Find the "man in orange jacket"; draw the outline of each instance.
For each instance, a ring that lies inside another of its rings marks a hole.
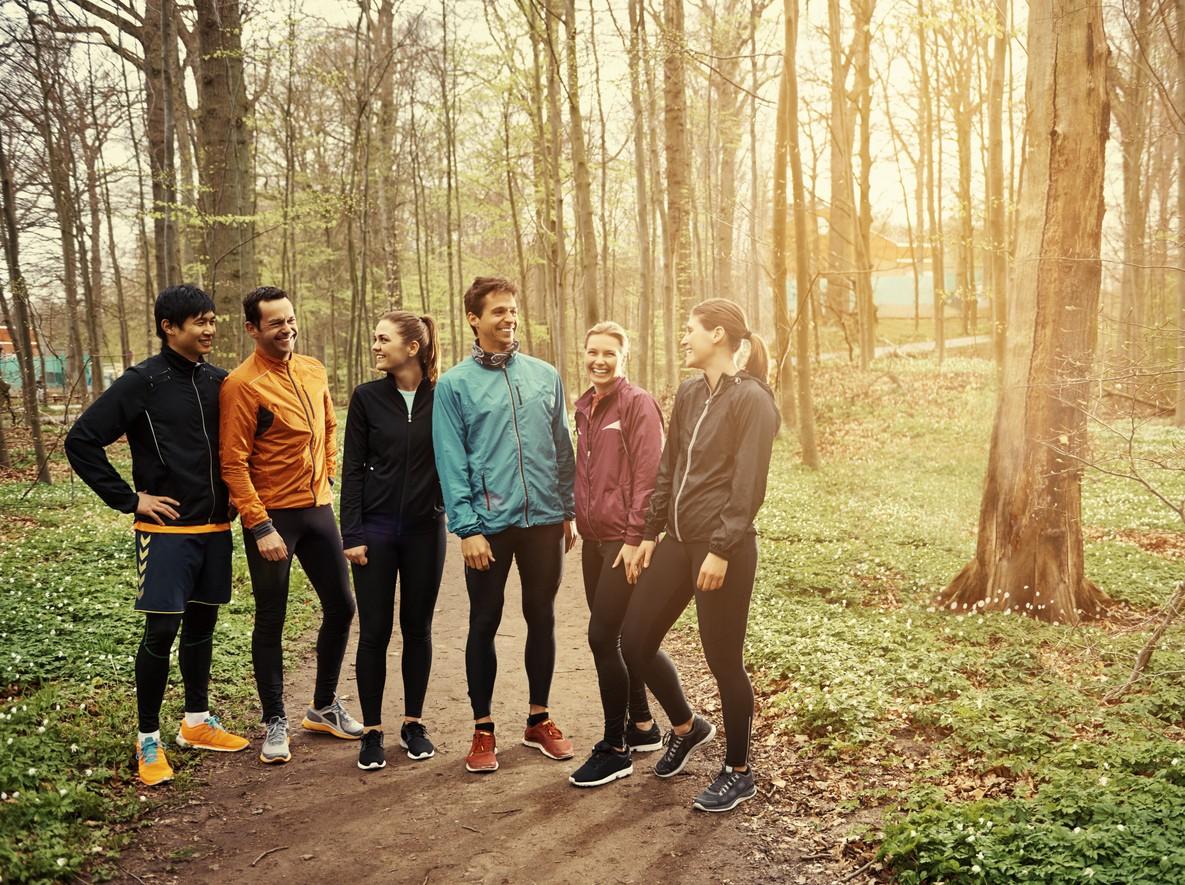
[[[330,398],[325,367],[316,359],[293,352],[298,328],[292,302],[282,289],[260,286],[243,299],[247,333],[255,340],[255,352],[228,376],[221,389],[220,451],[223,478],[240,516],[256,608],[252,645],[253,666],[267,732],[259,759],[266,764],[285,763],[291,759],[283,694],[282,632],[285,618],[292,556],[298,558],[320,600],[324,612],[317,642],[317,671],[313,701],[302,722],[303,728],[347,739],[359,739],[364,728],[342,708],[335,694],[354,609],[341,541],[331,503],[331,486],[336,466],[336,418]]]

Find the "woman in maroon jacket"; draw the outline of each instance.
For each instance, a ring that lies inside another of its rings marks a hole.
[[[640,568],[638,551],[663,445],[662,413],[652,396],[623,377],[629,341],[620,324],[602,321],[586,333],[585,364],[592,385],[576,403],[577,452],[576,523],[583,540],[582,561],[585,590],[590,609],[589,642],[597,668],[605,720],[603,740],[597,743],[588,761],[569,778],[572,785],[588,787],[601,785],[632,774],[631,752],[660,749],[661,734],[649,711],[643,679],[627,670],[620,648],[621,627]]]

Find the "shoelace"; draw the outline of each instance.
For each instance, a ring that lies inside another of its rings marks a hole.
[[[726,772],[722,771],[717,777],[708,789],[709,792],[721,795],[725,793],[739,780],[741,773],[736,771],[730,772]]]
[[[153,764],[157,761],[159,744],[154,738],[147,738],[141,743],[140,752],[141,758],[148,764]]]
[[[224,730],[219,720],[216,716],[212,715],[207,717],[205,724],[206,724],[211,728],[215,730]]]
[[[277,743],[287,738],[287,719],[283,717],[278,717],[267,722],[267,728],[266,743]]]
[[[563,735],[562,732],[552,720],[546,720],[543,724],[545,732],[549,738],[556,739],[562,739]]]
[[[686,738],[686,737],[691,734],[690,730],[687,734],[682,735],[675,733],[673,730],[668,732],[664,735],[663,742],[667,748],[666,755],[677,752]]]

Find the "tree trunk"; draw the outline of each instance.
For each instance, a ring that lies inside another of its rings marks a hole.
[[[395,72],[396,68],[394,34],[394,0],[380,0],[378,11],[377,63],[381,72],[377,121],[379,186],[378,204],[383,262],[385,304],[388,310],[404,308],[400,254],[402,233],[399,226],[399,187],[402,177],[395,165],[398,154],[396,150],[398,111],[395,89]]]
[[[174,157],[175,131],[172,107],[172,76],[165,49],[174,38],[174,0],[146,0],[142,32],[142,43],[147,109],[146,135],[148,140],[153,199],[153,212],[157,283],[162,290],[181,281],[180,249],[176,218],[177,193]]]
[[[1177,153],[1178,161],[1177,184],[1177,252],[1176,293],[1177,297],[1176,324],[1176,361],[1178,372],[1175,419],[1176,426],[1185,427],[1185,121],[1177,119]],[[1185,109],[1185,0],[1177,0],[1175,45],[1177,54],[1177,110]]]
[[[1022,185],[1017,250],[1009,309],[1009,340],[981,510],[976,555],[940,597],[951,610],[1010,610],[1043,620],[1075,624],[1102,611],[1107,597],[1084,574],[1081,516],[1081,472],[1087,452],[1086,402],[1097,333],[1105,144],[1109,114],[1106,80],[1107,49],[1099,0],[1034,0],[1030,5],[1027,84],[1029,156]],[[1041,24],[1058,21],[1056,30]]]
[[[844,59],[842,39],[842,22],[839,0],[828,0],[828,33],[830,49],[830,147],[831,203],[828,215],[828,250],[827,297],[828,309],[843,326],[852,309],[855,230],[855,212],[852,202],[852,156],[853,130],[846,83],[850,62]]]
[[[22,380],[22,395],[25,417],[30,429],[37,467],[37,481],[46,484],[51,482],[47,456],[42,434],[41,420],[37,399],[37,386],[32,350],[34,339],[30,314],[28,293],[19,262],[19,234],[16,221],[14,185],[4,147],[5,133],[0,129],[0,213],[3,217],[4,231],[3,241],[6,263],[13,293],[13,309],[16,335],[14,339]]]
[[[862,0],[853,4],[855,11],[855,35],[853,56],[855,104],[860,123],[860,196],[856,248],[856,283],[860,336],[860,364],[862,369],[868,369],[875,353],[876,314],[873,293],[871,242],[872,211],[871,206],[871,107],[872,89],[871,66],[871,35],[875,0]]]
[[[693,306],[692,277],[692,250],[690,237],[691,201],[690,163],[687,136],[686,91],[684,54],[686,50],[683,0],[663,0],[664,30],[663,79],[665,144],[667,180],[668,226],[671,236],[670,259],[673,264],[673,278],[678,311],[684,314]],[[674,338],[673,328],[667,331]]]
[[[988,147],[987,218],[989,255],[988,260],[992,317],[992,332],[993,352],[998,371],[1003,367],[1007,329],[1006,319],[1008,260],[1005,225],[1005,205],[1003,151],[1003,97],[1005,62],[1008,45],[1008,37],[1003,7],[998,5],[995,19],[989,93],[988,123],[989,127]]]
[[[779,406],[783,421],[789,427],[797,423],[791,344],[792,323],[789,311],[787,287],[788,278],[786,249],[788,237],[787,230],[787,164],[791,129],[797,124],[790,112],[790,78],[791,18],[787,16],[784,23],[786,28],[783,72],[780,80],[775,135],[772,193],[771,222],[773,243],[772,248],[772,295],[775,325],[775,365],[773,382],[777,390]]]
[[[638,333],[641,345],[638,358],[641,363],[639,381],[644,388],[651,389],[657,380],[654,373],[655,361],[652,345],[654,322],[654,269],[650,223],[650,197],[647,185],[647,151],[644,129],[645,114],[643,104],[640,64],[643,18],[644,13],[641,0],[629,0],[629,33],[628,56],[630,79],[630,94],[633,117],[632,129],[636,196],[636,215],[639,250],[639,272],[640,284]]]
[[[582,110],[580,104],[577,50],[577,34],[575,0],[565,0],[564,13],[567,72],[566,92],[569,112],[569,136],[573,170],[577,235],[579,247],[581,288],[586,327],[590,327],[598,322],[600,317],[597,278],[598,261],[590,176]]]
[[[799,0],[784,0],[785,14],[785,34],[786,122],[792,183],[795,245],[795,280],[797,300],[796,358],[798,406],[797,420],[802,461],[806,466],[817,470],[819,462],[815,436],[815,425],[811,384],[810,337],[810,320],[813,293],[810,274],[806,211],[801,155],[797,122],[799,113],[797,58],[797,45],[799,25]]]
[[[214,299],[219,316],[237,316],[240,298],[256,285],[254,198],[250,112],[244,81],[244,61],[241,38],[242,25],[239,0],[195,0],[201,61],[199,81],[198,163],[200,188],[199,203],[206,224],[205,237],[208,291]],[[227,363],[234,364],[242,353],[242,332],[217,338],[217,347]]]
[[[924,128],[922,149],[925,163],[928,227],[931,245],[931,257],[933,320],[936,360],[941,367],[945,354],[945,332],[944,323],[945,301],[945,282],[941,240],[942,228],[939,215],[935,206],[935,189],[934,134],[933,105],[931,99],[927,41],[925,0],[917,0],[918,19],[920,103],[923,108]]]

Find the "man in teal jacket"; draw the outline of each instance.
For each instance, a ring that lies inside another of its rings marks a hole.
[[[496,672],[495,636],[501,620],[505,587],[512,559],[518,562],[527,632],[525,658],[529,687],[529,714],[523,742],[555,760],[572,757],[572,744],[549,716],[548,699],[555,661],[554,602],[561,578],[564,554],[574,545],[574,461],[562,381],[552,365],[518,352],[516,286],[504,278],[478,277],[463,297],[467,319],[476,336],[471,356],[441,376],[434,393],[433,442],[450,531],[462,539],[470,613],[466,658],[467,680],[476,728],[465,766],[471,772],[492,772],[498,768],[491,704]]]

